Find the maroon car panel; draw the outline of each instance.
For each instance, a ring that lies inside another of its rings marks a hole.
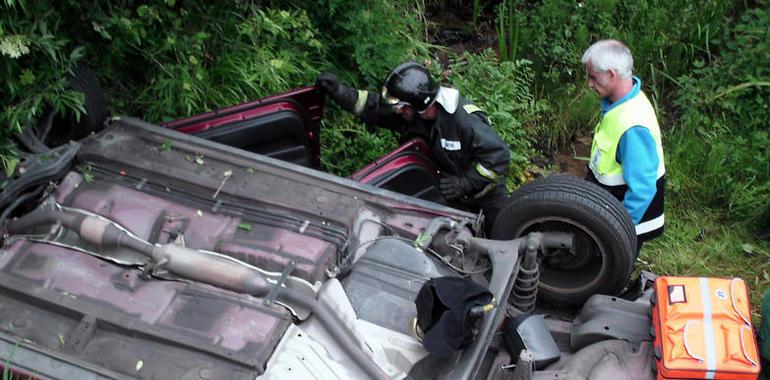
[[[277,306],[263,306],[259,299],[226,291],[205,285],[174,281],[143,280],[139,270],[110,264],[98,258],[63,247],[19,240],[0,253],[0,298],[9,308],[0,308],[0,329],[24,336],[36,345],[49,350],[63,350],[75,358],[81,357],[96,360],[107,369],[134,376],[138,361],[142,362],[143,374],[160,373],[169,365],[164,360],[180,360],[181,366],[174,369],[179,377],[166,374],[162,378],[181,378],[184,373],[199,366],[209,367],[230,378],[240,378],[239,373],[251,376],[260,373],[291,320],[285,309]],[[183,365],[197,358],[198,363],[186,369]],[[18,302],[28,298],[36,298],[36,302],[29,304]],[[102,352],[106,346],[112,350]],[[133,346],[142,349],[134,352]]]
[[[403,144],[395,150],[391,152],[352,174],[349,178],[362,183],[370,183],[381,177],[406,166],[413,165],[420,166],[429,172],[434,173],[438,176],[438,170],[436,166],[425,157],[430,156],[430,150],[426,143],[421,139],[412,139]]]

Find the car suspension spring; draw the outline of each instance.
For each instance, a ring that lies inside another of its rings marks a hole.
[[[527,249],[516,278],[510,299],[510,303],[521,312],[528,313],[533,311],[536,303],[536,296],[539,283],[539,266],[537,262],[537,249],[528,241]]]

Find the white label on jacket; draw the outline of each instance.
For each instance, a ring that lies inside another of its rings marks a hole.
[[[461,145],[460,141],[452,141],[441,138],[441,145],[445,150],[452,151],[457,151],[461,150]]]

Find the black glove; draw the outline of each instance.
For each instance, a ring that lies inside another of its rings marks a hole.
[[[322,73],[317,77],[316,82],[316,86],[324,93],[332,95],[336,95],[339,90],[340,84],[338,79],[335,74],[329,73]]]
[[[473,191],[474,187],[470,180],[466,177],[450,176],[445,176],[439,179],[439,191],[446,200],[456,200],[468,195]]]
[[[321,73],[316,80],[316,85],[320,90],[321,92],[326,94],[331,98],[342,108],[347,111],[352,112],[358,96],[358,92],[354,88],[342,85],[340,83],[336,75],[329,73]]]

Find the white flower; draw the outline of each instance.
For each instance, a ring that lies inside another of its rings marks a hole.
[[[18,35],[8,35],[10,36],[5,36],[0,39],[0,53],[15,59],[20,57],[30,52],[28,44],[29,44],[29,40],[26,36]]]

